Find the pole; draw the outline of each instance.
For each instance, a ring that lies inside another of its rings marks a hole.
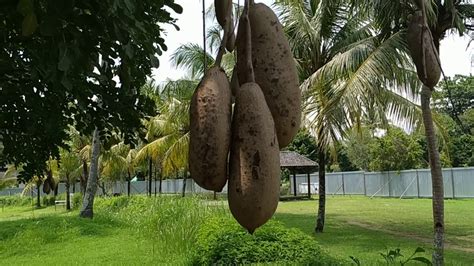
[[[342,185],[343,197],[345,194],[345,185],[344,174],[342,171]]]
[[[310,178],[310,174],[308,171],[307,175],[308,189],[308,198],[311,199],[311,185]]]
[[[293,172],[293,184],[294,184],[293,188],[294,192],[294,196],[297,196],[296,181],[296,174],[297,173]]]
[[[364,190],[364,195],[368,196],[367,195],[366,180],[365,170],[364,172],[363,172],[363,176]]]
[[[452,189],[452,198],[455,199],[455,185],[454,178],[453,169],[451,166],[451,173]]]
[[[416,172],[417,186],[417,195],[419,199],[420,197],[420,189],[419,178],[418,171],[416,168]]]

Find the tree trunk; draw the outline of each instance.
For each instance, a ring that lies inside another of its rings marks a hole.
[[[67,175],[65,183],[66,195],[66,210],[70,210],[71,209],[70,198],[70,185],[69,178]]]
[[[79,216],[85,218],[93,218],[93,205],[95,194],[97,189],[98,173],[98,162],[100,151],[100,147],[99,132],[96,127],[93,134],[92,149],[92,154],[90,168],[86,189],[83,198],[83,205],[81,210]]]
[[[40,191],[41,182],[39,180],[36,185],[37,185],[37,198],[36,207],[39,208],[41,207],[40,198],[41,189]]]
[[[186,186],[187,174],[184,174],[183,181],[182,197],[185,197]]]
[[[128,172],[127,187],[127,196],[130,197],[131,181],[131,174],[129,170]]]
[[[88,177],[89,173],[88,172],[87,162],[88,161],[84,160],[82,162],[82,175],[80,181],[80,189],[83,197],[84,197],[86,189]]]
[[[423,120],[427,142],[432,182],[432,194],[433,192],[432,201],[433,214],[434,232],[434,250],[432,258],[433,265],[444,265],[444,196],[443,179],[439,154],[430,105],[430,100],[432,92],[430,88],[423,86],[421,96],[421,104]]]
[[[151,198],[152,192],[152,187],[151,189],[152,183],[152,160],[150,157],[149,162],[149,172],[148,177],[149,175],[148,190],[148,196],[150,196]]]
[[[325,221],[325,206],[326,200],[325,177],[325,152],[320,148],[318,148],[318,152],[319,172],[319,202],[317,218],[315,230],[315,232],[319,233],[323,232]]]
[[[160,170],[159,181],[159,194],[162,194],[162,181],[163,177],[162,179],[162,174]]]

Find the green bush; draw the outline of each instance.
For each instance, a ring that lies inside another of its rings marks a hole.
[[[286,228],[280,223],[273,220],[260,228],[252,236],[241,227],[229,216],[212,217],[200,227],[196,244],[196,252],[193,262],[196,265],[209,265],[213,264],[224,265],[232,265],[258,263],[268,263],[310,265],[334,265],[340,264],[335,259],[330,257],[323,252],[317,242],[311,237],[296,229],[290,229]]]
[[[71,206],[72,204],[71,208],[74,209],[78,209],[81,205],[82,207],[82,193],[75,193],[71,198]]]
[[[56,197],[51,195],[46,195],[48,196],[43,196],[42,198],[42,202],[43,206],[54,206],[55,204]]]
[[[0,205],[5,206],[30,206],[32,205],[32,201],[31,197],[28,197],[16,195],[14,196],[1,196],[0,199]]]

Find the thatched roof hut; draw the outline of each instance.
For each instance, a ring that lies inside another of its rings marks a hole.
[[[288,169],[292,173],[293,177],[293,196],[295,197],[297,196],[296,185],[296,174],[307,174],[308,183],[308,197],[311,198],[310,179],[310,174],[318,170],[318,163],[317,163],[302,155],[296,152],[292,151],[280,151],[280,167]]]

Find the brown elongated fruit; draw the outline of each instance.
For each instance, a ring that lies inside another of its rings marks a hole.
[[[235,49],[235,45],[236,39],[233,26],[231,21],[231,23],[229,23],[230,27],[229,33],[226,44],[226,49],[230,52],[231,52]]]
[[[205,189],[220,192],[225,185],[227,178],[227,162],[230,145],[231,131],[231,93],[229,81],[225,73],[220,67],[214,66],[207,72],[195,91],[192,98],[190,106],[190,129],[189,152],[189,169],[191,176],[199,186]]]
[[[255,83],[250,82],[242,85],[237,92],[232,125],[232,140],[230,158],[230,173],[228,187],[228,201],[231,212],[237,221],[251,233],[270,219],[276,210],[279,199],[280,176],[279,147],[272,116],[259,85]]]
[[[429,28],[424,21],[421,11],[417,11],[410,19],[407,31],[407,41],[411,56],[416,67],[418,77],[427,87],[432,88],[438,83],[441,75],[441,68],[439,62],[438,52],[434,46],[432,37]]]
[[[299,80],[296,65],[287,39],[284,33],[282,26],[274,12],[266,5],[260,3],[258,4],[251,4],[249,11],[249,16],[251,28],[252,56],[252,62],[254,70],[256,83],[260,86],[265,96],[266,101],[272,113],[274,120],[278,137],[280,148],[286,147],[292,140],[299,129],[301,120],[301,93],[299,89]],[[241,41],[237,40],[237,51]]]
[[[232,15],[232,4],[233,6],[232,0],[215,0],[214,2],[216,17],[219,24],[222,28],[228,30],[228,37],[226,43],[226,49],[230,52],[234,51],[235,45],[235,36]]]
[[[232,94],[234,97],[236,94],[236,93],[240,86],[237,74],[237,68],[235,65],[234,67],[230,83]]]
[[[231,23],[232,5],[232,0],[214,0],[214,5],[216,16],[216,18],[219,24],[222,28],[226,28],[226,19],[229,19]]]

